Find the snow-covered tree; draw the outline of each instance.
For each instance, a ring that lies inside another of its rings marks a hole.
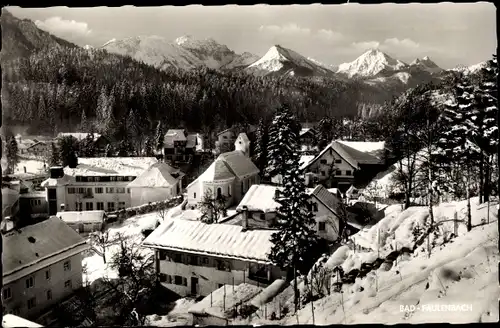
[[[150,157],[154,157],[155,154],[154,149],[154,142],[151,137],[147,136],[146,139],[144,146],[144,152],[145,156]]]
[[[77,139],[72,136],[64,136],[59,139],[58,142],[59,158],[62,166],[74,165],[77,160],[77,154],[79,150],[79,144]]]
[[[165,135],[162,127],[162,123],[159,121],[156,127],[155,132],[154,147],[156,151],[161,150],[163,149],[164,141],[164,135]]]
[[[88,133],[86,137],[80,142],[80,153],[82,157],[95,157],[97,153],[97,149],[95,145],[94,133]]]
[[[324,117],[326,118],[321,119],[317,127],[318,134],[317,141],[317,145],[320,150],[324,149],[329,143],[331,143],[335,135],[334,126],[332,119],[328,117]]]
[[[208,189],[203,197],[203,199],[200,205],[200,210],[204,215],[203,222],[208,223],[217,223],[219,219],[220,219],[227,215],[226,203],[227,199],[223,194],[218,196],[214,195],[211,189]]]
[[[49,164],[51,166],[55,166],[60,165],[60,155],[59,151],[56,146],[54,142],[52,142],[51,145],[51,151],[50,155]]]
[[[15,170],[17,166],[20,161],[18,151],[18,145],[16,140],[14,136],[12,135],[8,135],[6,139],[6,149],[7,167],[7,171],[10,173],[14,173]]]
[[[113,157],[115,154],[115,150],[112,144],[107,144],[105,148],[105,157]]]
[[[263,119],[260,119],[256,133],[255,147],[254,150],[253,160],[256,165],[259,169],[262,174],[265,168],[267,159],[267,147],[268,137],[267,128],[264,123]]]
[[[300,124],[295,119],[286,105],[284,105],[278,109],[269,129],[269,136],[267,148],[267,166],[265,170],[265,176],[270,179],[278,175],[282,177],[288,172],[288,167],[287,162],[293,159],[294,154],[299,148],[299,142]]]

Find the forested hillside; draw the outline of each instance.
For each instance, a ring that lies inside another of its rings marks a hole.
[[[333,117],[357,115],[361,102],[381,102],[390,99],[391,94],[381,93],[356,80],[350,81],[326,78],[274,77],[257,77],[242,73],[221,72],[205,68],[190,71],[171,69],[161,71],[123,56],[111,54],[99,49],[85,49],[61,42],[49,35],[52,41],[43,42],[48,47],[30,47],[31,54],[3,60],[3,72],[2,104],[5,124],[28,126],[32,132],[51,134],[59,132],[94,128],[98,131],[120,138],[126,135],[151,134],[159,120],[167,127],[186,127],[190,129],[207,131],[223,128],[237,122],[256,123],[261,117],[268,118],[279,105],[286,102],[301,121],[317,121],[326,115]],[[19,20],[7,13],[7,24],[2,23],[3,34],[13,36],[4,38],[4,47],[11,49],[10,54],[16,54],[15,49],[22,47],[18,35],[32,35],[32,39],[43,40],[48,34],[40,30],[32,23]]]

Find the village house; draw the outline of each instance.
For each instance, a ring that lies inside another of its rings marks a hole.
[[[314,129],[312,128],[302,128],[299,134],[299,143],[301,147],[301,151],[304,152],[316,152],[318,149],[316,145],[316,133]]]
[[[275,201],[275,197],[280,197],[281,186],[259,185],[252,185],[236,208],[237,213],[229,217],[220,223],[239,225],[247,229],[274,229],[277,219],[277,210],[280,205]],[[306,191],[309,196],[309,209],[313,212],[316,223],[313,228],[319,237],[333,243],[339,239],[339,232],[342,227],[342,223],[337,213],[337,208],[340,201],[337,197],[322,186],[319,185]]]
[[[321,183],[329,187],[333,187],[337,188],[342,192],[347,191],[351,185],[356,184],[369,182],[373,176],[385,169],[385,162],[381,154],[384,147],[384,142],[346,142],[338,140],[332,142],[315,157],[301,167],[305,175],[305,179],[306,185],[311,186]]]
[[[64,222],[71,228],[81,235],[86,236],[90,233],[100,231],[103,229],[105,221],[106,216],[104,211],[100,210],[96,210],[94,211],[62,211],[57,213],[56,217]]]
[[[72,133],[60,133],[58,134],[56,139],[59,139],[64,137],[68,137],[70,136],[74,138],[79,142],[81,142],[91,135],[93,139],[93,143],[97,150],[97,153],[101,155],[105,154],[105,150],[107,145],[111,142],[107,137],[97,133],[89,133],[76,132]],[[51,146],[52,145],[49,145],[49,150]]]
[[[193,207],[202,202],[205,195],[209,193],[216,197],[222,196],[226,197],[228,207],[239,202],[251,185],[259,183],[259,170],[249,157],[245,156],[244,152],[239,149],[234,151],[220,154],[214,162],[200,176],[187,186],[188,205]]]
[[[197,151],[203,151],[206,143],[206,139],[204,135],[197,133],[193,133],[189,134],[185,129],[169,129],[165,135],[164,140],[164,157],[166,162],[187,163],[192,161]]]
[[[131,207],[139,206],[151,202],[165,201],[182,194],[182,179],[185,175],[180,170],[172,167],[166,163],[158,162],[151,166],[134,180],[126,186],[130,189],[131,203]]]
[[[48,143],[41,141],[40,141],[30,145],[27,149],[27,153],[36,157],[46,157],[50,156],[51,150],[51,145]]]
[[[229,128],[222,131],[217,134],[216,147],[219,151],[219,152],[232,151],[237,137],[237,133],[235,128]]]
[[[31,216],[39,214],[48,214],[48,205],[46,197],[47,195],[45,191],[38,191],[30,190],[27,192],[21,193],[19,199],[20,208],[21,212],[25,211]]]
[[[193,295],[206,296],[225,284],[232,284],[237,285],[243,283],[266,286],[276,279],[280,279],[286,276],[285,272],[272,264],[267,257],[273,245],[270,240],[273,230],[244,230],[242,226],[223,224],[206,224],[200,221],[169,219],[153,231],[143,242],[143,246],[154,249],[156,256],[156,268],[161,284],[167,288],[182,296]]]
[[[158,162],[155,157],[109,157],[105,158],[79,158],[76,167],[51,167],[50,172],[50,177],[41,184],[47,191],[47,198],[50,215],[55,215],[63,204],[66,211],[84,211],[103,210],[110,212],[130,207],[132,202],[128,184],[133,181],[150,167]]]
[[[2,294],[3,314],[13,314],[31,320],[37,318],[53,306],[60,303],[71,296],[74,292],[82,286],[82,252],[86,251],[89,247],[83,238],[61,220],[57,218],[48,218],[50,219],[18,229],[14,224],[9,225],[2,233],[3,263],[3,281]]]

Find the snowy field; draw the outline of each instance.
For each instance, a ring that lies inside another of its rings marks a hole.
[[[43,173],[47,170],[48,166],[48,163],[47,163],[42,160],[28,159],[21,159],[16,168],[14,173],[24,173],[24,167],[26,167],[26,173],[31,173],[36,174]],[[1,163],[2,167],[7,167],[7,162],[6,158],[2,158]],[[46,168],[44,168],[44,163],[46,166]]]
[[[147,317],[147,326],[163,327],[184,326],[191,326],[193,323],[192,314],[189,314],[188,311],[195,303],[194,299],[186,298],[181,298],[176,301],[174,307],[168,314],[163,316],[157,315],[151,315]]]
[[[490,224],[484,224],[487,211],[486,205],[477,206],[477,198],[472,200],[472,213],[473,225],[483,224],[467,233],[463,224],[459,229],[457,238],[447,243],[437,239],[433,243],[430,258],[425,243],[414,253],[398,259],[389,270],[383,266],[370,272],[363,278],[356,278],[354,284],[343,286],[343,293],[334,293],[314,302],[314,323],[321,325],[329,324],[394,323],[414,323],[447,322],[451,323],[490,322],[498,321],[498,301],[500,294],[498,283],[498,233],[496,204],[492,202],[490,210]],[[415,207],[398,214],[392,213],[373,227],[355,234],[353,238],[369,251],[355,251],[346,246],[339,248],[328,260],[326,266],[330,268],[341,265],[346,273],[351,270],[360,267],[361,263],[376,260],[378,248],[382,258],[393,249],[396,243],[402,246],[410,246],[412,226],[426,219],[426,208]],[[453,217],[456,208],[459,213],[459,219],[463,218],[465,201],[443,204],[436,209],[436,220]],[[283,324],[313,324],[311,302],[293,316],[283,318]],[[441,236],[453,230],[453,223],[442,225]],[[464,306],[460,309],[447,308],[437,312],[437,306]],[[411,306],[415,306],[415,310],[407,311]],[[380,230],[380,239],[376,234]]]

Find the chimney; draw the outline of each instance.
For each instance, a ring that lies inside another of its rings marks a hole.
[[[247,206],[243,206],[242,208],[243,222],[243,230],[247,230],[248,228],[248,218],[249,214],[248,212],[248,208]]]
[[[26,166],[23,166],[24,173],[27,173],[27,170]]]
[[[60,212],[64,212],[65,210],[65,204],[61,204],[60,207]]]
[[[5,217],[2,225],[2,232],[5,233],[9,232],[15,229],[15,223],[11,217],[9,216],[7,217]]]
[[[274,198],[277,199],[281,198],[280,197],[280,191],[277,187],[275,190],[275,194]]]

